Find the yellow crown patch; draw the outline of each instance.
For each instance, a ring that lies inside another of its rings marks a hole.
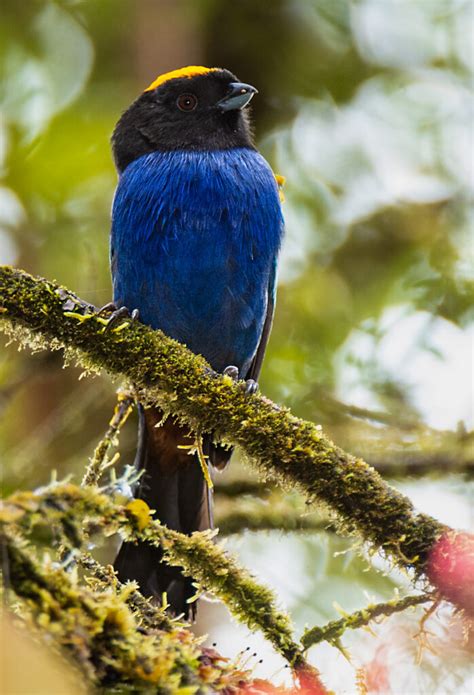
[[[155,89],[159,86],[170,80],[184,77],[189,78],[193,77],[197,75],[206,74],[213,71],[216,71],[220,68],[211,68],[200,66],[188,66],[162,74],[155,79],[144,91],[150,91]]]

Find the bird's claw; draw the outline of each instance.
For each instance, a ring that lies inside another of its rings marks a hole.
[[[100,315],[104,313],[111,312],[107,325],[105,328],[105,332],[109,331],[113,328],[123,319],[129,319],[133,321],[138,320],[139,316],[139,310],[134,308],[131,312],[126,306],[118,307],[112,302],[105,305],[98,310],[97,315]]]
[[[251,379],[247,379],[245,382],[245,394],[248,395],[254,395],[258,390],[258,384],[255,380]]]
[[[255,380],[251,379],[247,379],[247,380],[240,382],[244,389],[245,395],[251,395],[255,394],[258,390],[258,384]],[[239,369],[233,365],[229,365],[223,370],[223,374],[230,377],[234,382],[237,382],[239,378]]]
[[[104,313],[116,311],[117,309],[116,305],[112,302],[109,302],[98,309],[97,308],[96,313],[99,317],[100,316]]]
[[[229,365],[223,370],[223,374],[230,377],[233,381],[237,381],[239,376],[239,370],[236,366],[232,365]]]

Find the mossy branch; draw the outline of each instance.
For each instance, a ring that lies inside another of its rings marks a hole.
[[[449,532],[448,528],[428,515],[416,513],[410,500],[385,483],[379,475],[362,460],[343,451],[331,442],[316,425],[299,419],[262,396],[247,397],[241,384],[234,384],[230,378],[217,376],[203,359],[161,333],[135,322],[126,321],[105,333],[106,319],[95,314],[92,307],[55,283],[33,277],[22,271],[0,266],[0,309],[3,320],[3,329],[15,337],[39,348],[63,348],[87,368],[97,370],[104,369],[113,375],[127,378],[137,389],[142,400],[156,403],[196,431],[211,432],[229,444],[239,445],[263,474],[275,476],[292,486],[297,485],[305,492],[308,500],[324,502],[337,514],[345,531],[357,532],[376,549],[381,550],[403,568],[414,569],[417,578],[427,570],[431,551],[439,538]]]
[[[49,566],[39,562],[25,540],[5,524],[0,530],[0,539],[8,562],[10,583],[15,592],[25,603],[25,607],[42,634],[48,636],[71,657],[75,666],[80,668],[91,685],[113,690],[119,685],[121,692],[171,692],[183,695],[191,695],[198,692],[230,691],[249,681],[250,673],[239,670],[236,666],[202,648],[196,638],[179,624],[163,630],[146,624],[130,599],[133,594],[133,585],[99,591],[80,585],[73,574],[53,565]]]
[[[428,594],[420,594],[418,595],[411,595],[401,598],[394,599],[384,603],[372,604],[367,606],[363,609],[347,615],[340,619],[332,621],[321,627],[316,626],[305,631],[301,639],[301,642],[305,650],[323,641],[327,641],[338,647],[340,639],[346,630],[351,629],[357,629],[369,625],[369,623],[381,617],[387,617],[399,612],[405,611],[408,608],[435,600],[433,596]]]
[[[97,485],[104,471],[115,462],[116,459],[108,460],[108,454],[112,446],[116,444],[119,433],[132,411],[134,405],[134,401],[133,397],[120,391],[118,395],[116,406],[108,428],[102,439],[98,443],[90,460],[82,481],[82,486]]]
[[[82,547],[85,538],[92,534],[94,529],[99,529],[101,535],[109,535],[120,531],[128,540],[140,540],[163,548],[168,562],[183,568],[184,573],[194,578],[202,589],[212,592],[224,602],[235,617],[252,629],[259,629],[295,669],[305,665],[301,649],[293,639],[290,618],[277,608],[275,598],[269,589],[259,584],[229,555],[210,540],[213,532],[194,532],[191,537],[169,529],[153,519],[147,506],[142,500],[135,500],[124,506],[113,501],[114,490],[122,484],[118,480],[116,486],[99,490],[94,487],[81,488],[68,483],[55,484],[35,492],[18,492],[4,500],[0,509],[0,526],[14,525],[24,532],[39,524],[61,529],[62,540],[77,548]]]
[[[184,623],[180,623],[170,617],[166,611],[150,599],[145,598],[138,589],[138,585],[129,582],[125,585],[119,581],[112,566],[104,566],[97,562],[90,553],[85,552],[81,552],[77,559],[79,565],[90,574],[92,579],[96,580],[99,585],[112,588],[114,592],[123,595],[127,604],[139,619],[140,624],[152,629],[157,629],[168,631],[175,629],[180,626],[184,627]]]

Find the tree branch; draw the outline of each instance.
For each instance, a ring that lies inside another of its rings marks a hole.
[[[85,473],[81,484],[82,486],[97,485],[104,471],[115,462],[115,457],[109,461],[108,456],[109,451],[116,443],[121,429],[125,423],[133,409],[134,401],[133,397],[122,392],[118,394],[117,403],[107,431],[96,447]]]
[[[166,631],[170,631],[179,627],[188,627],[183,623],[170,617],[166,610],[160,606],[150,598],[146,598],[139,592],[137,584],[130,582],[124,584],[119,581],[112,566],[104,566],[97,562],[89,552],[81,552],[77,559],[78,563],[96,582],[99,586],[113,589],[115,593],[123,595],[125,602],[140,619],[140,624],[152,629],[158,629]]]
[[[305,650],[323,641],[327,641],[339,647],[339,641],[343,634],[348,629],[356,629],[365,626],[380,617],[387,617],[411,607],[434,600],[434,596],[427,594],[422,594],[418,595],[412,595],[401,598],[391,600],[387,602],[369,605],[363,609],[347,615],[340,619],[332,621],[321,627],[314,627],[305,631],[301,639],[301,642]]]
[[[138,389],[140,400],[155,403],[199,432],[212,432],[229,444],[239,445],[264,475],[277,477],[292,486],[297,485],[304,491],[308,500],[324,502],[337,514],[344,531],[358,533],[375,548],[381,550],[401,567],[413,569],[416,577],[436,578],[436,586],[446,598],[463,607],[470,597],[464,586],[449,586],[440,579],[440,557],[435,553],[435,566],[430,560],[439,540],[457,553],[456,533],[426,514],[416,513],[410,500],[385,483],[379,475],[363,461],[343,451],[328,440],[316,425],[299,419],[262,396],[247,397],[241,384],[234,384],[230,378],[216,376],[203,359],[161,333],[135,322],[126,321],[105,333],[106,320],[94,313],[93,308],[53,282],[35,278],[22,271],[6,267],[0,267],[0,307],[4,329],[18,339],[37,348],[65,348],[69,359],[74,358],[85,367],[95,371],[104,369],[113,375],[127,378]],[[458,575],[450,575],[450,583],[461,581]],[[466,551],[465,536],[459,549]]]
[[[306,666],[300,646],[294,641],[290,618],[278,608],[273,593],[265,586],[257,583],[253,577],[219,546],[211,542],[212,532],[196,532],[189,536],[168,528],[152,518],[148,506],[141,500],[134,500],[124,507],[113,500],[115,489],[121,489],[121,480],[106,488],[87,487],[81,488],[68,483],[55,484],[35,492],[19,492],[4,500],[0,508],[0,531],[12,525],[21,531],[29,531],[38,524],[61,529],[61,536],[74,548],[83,548],[85,539],[99,528],[101,536],[120,532],[130,541],[138,540],[163,548],[166,559],[170,564],[182,567],[185,574],[194,578],[202,590],[208,590],[222,600],[236,618],[253,630],[260,629],[274,647],[296,669]]]
[[[82,671],[91,685],[106,689],[120,686],[124,692],[185,692],[233,690],[252,679],[250,672],[244,672],[215,653],[215,657],[202,647],[192,634],[179,623],[166,625],[164,630],[159,624],[148,625],[141,611],[143,606],[137,606],[132,599],[134,585],[99,591],[80,585],[74,576],[60,568],[41,564],[23,538],[6,526],[0,530],[0,539],[8,557],[11,584],[17,595],[25,602],[29,613],[42,634],[47,634],[49,647],[52,640],[68,654]],[[31,620],[27,628],[31,631]]]

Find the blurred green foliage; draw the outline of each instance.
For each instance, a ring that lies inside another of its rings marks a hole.
[[[454,431],[459,420],[472,427],[472,393],[469,376],[472,342],[473,100],[472,0],[248,0],[232,4],[223,0],[2,0],[0,30],[0,90],[4,118],[0,126],[0,260],[58,280],[98,306],[111,299],[108,263],[109,212],[116,180],[108,140],[119,114],[157,74],[187,64],[221,65],[259,88],[259,96],[252,102],[257,144],[277,172],[287,177],[285,211],[287,234],[282,254],[276,319],[260,384],[264,393],[291,406],[297,414],[321,422],[338,442],[366,454],[426,446],[428,427]],[[102,379],[78,381],[79,372],[60,370],[60,357],[18,354],[12,347],[0,353],[0,443],[5,489],[46,482],[52,470],[79,475],[112,411],[115,386]],[[123,461],[133,456],[134,426],[124,435]],[[373,411],[369,419],[354,418],[356,408]],[[324,613],[327,596],[311,609]],[[458,431],[463,443],[467,437],[464,425]]]

